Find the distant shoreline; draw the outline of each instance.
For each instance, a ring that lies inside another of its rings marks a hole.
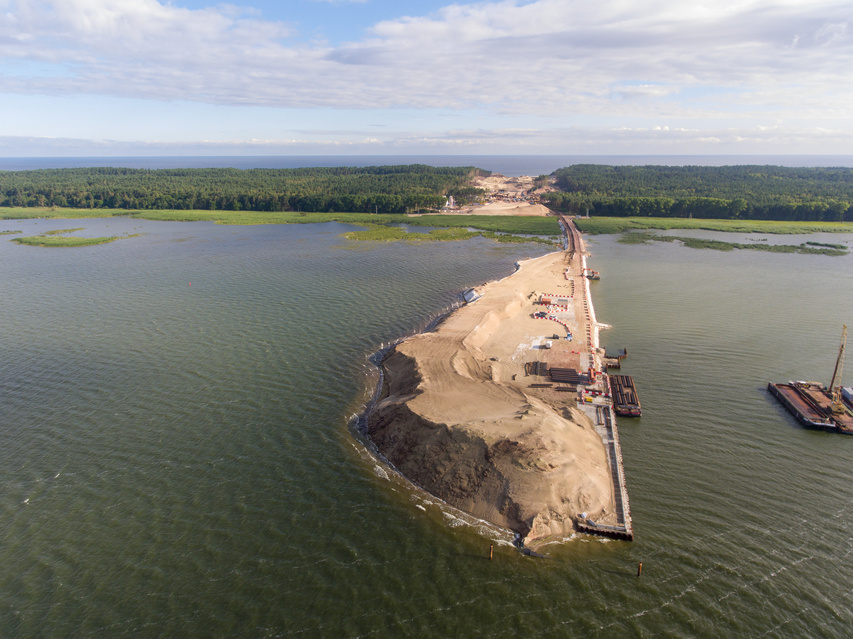
[[[0,171],[14,171],[65,168],[108,167],[157,169],[202,168],[305,168],[314,167],[394,165],[418,163],[434,166],[473,166],[512,177],[549,174],[559,168],[580,163],[619,165],[645,165],[649,164],[715,166],[742,164],[777,165],[791,167],[823,167],[830,166],[853,167],[853,155],[565,155],[555,154],[513,155],[509,154],[477,155],[406,154],[402,155],[303,155],[281,156],[82,156],[47,157],[12,157],[0,158]]]

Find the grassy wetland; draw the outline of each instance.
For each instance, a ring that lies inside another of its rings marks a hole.
[[[631,244],[642,244],[654,241],[667,242],[679,242],[686,247],[690,248],[726,251],[739,250],[751,250],[778,253],[793,253],[836,256],[848,255],[848,248],[844,245],[830,245],[814,242],[809,242],[796,245],[783,244],[779,245],[757,242],[748,244],[707,239],[676,236],[666,236],[644,231],[625,232],[619,240],[620,243]]]
[[[97,245],[139,236],[139,234],[126,234],[118,236],[94,237],[84,237],[69,235],[86,229],[82,227],[68,229],[57,229],[46,231],[39,235],[13,238],[9,240],[22,245],[53,248],[58,247],[77,247]],[[19,230],[14,233],[20,233]]]
[[[76,247],[102,244],[112,242],[122,238],[118,236],[108,237],[88,238],[69,236],[55,236],[42,235],[38,236],[33,236],[17,238],[10,240],[23,245],[31,246],[48,247]]]
[[[500,243],[524,243],[531,242],[557,246],[561,245],[559,236],[544,237],[529,235],[516,235],[505,232],[499,232],[479,230],[472,230],[463,226],[457,226],[433,228],[427,232],[411,231],[401,226],[370,224],[366,230],[349,232],[344,234],[345,239],[360,241],[406,241],[411,242],[468,240],[477,237],[483,237],[494,240]]]
[[[846,244],[814,242],[806,242],[798,245],[784,244],[769,244],[761,239],[748,243],[729,242],[711,239],[661,235],[652,231],[687,230],[700,230],[735,233],[759,233],[779,235],[792,235],[816,233],[853,233],[853,225],[842,222],[788,222],[778,221],[708,220],[685,218],[595,218],[579,219],[575,222],[583,232],[591,234],[622,234],[619,243],[640,244],[654,241],[667,242],[678,242],[689,248],[706,249],[726,251],[747,250],[782,253],[816,254],[834,256],[846,255],[850,249]]]
[[[68,219],[124,217],[157,221],[208,221],[225,225],[300,224],[337,222],[361,226],[366,229],[345,234],[346,239],[360,241],[454,241],[483,237],[504,243],[532,242],[546,244],[558,244],[561,231],[556,217],[517,216],[421,215],[327,212],[271,211],[154,210],[38,208],[0,208],[0,219]],[[718,220],[683,218],[657,218],[593,217],[574,220],[581,231],[588,234],[624,234],[621,242],[680,241],[687,247],[721,250],[743,249],[776,252],[842,255],[849,249],[843,244],[770,245],[734,243],[693,238],[661,236],[651,231],[688,230],[702,230],[735,233],[761,233],[777,235],[788,235],[818,233],[852,233],[853,227],[849,222],[803,222],[756,220]],[[42,239],[23,242],[44,246],[85,246],[80,237],[49,244]],[[421,233],[408,230],[402,227],[429,227],[429,231]],[[102,243],[113,239],[99,238],[87,244]]]
[[[574,221],[582,232],[590,234],[612,234],[635,230],[704,230],[737,233],[799,234],[822,233],[853,233],[853,224],[842,222],[810,222],[759,220],[731,220],[686,218],[612,217],[593,217],[588,219],[582,218]]]
[[[211,221],[217,224],[230,225],[301,224],[337,222],[367,227],[366,231],[357,231],[346,234],[348,239],[382,241],[453,241],[482,236],[504,243],[534,242],[547,244],[558,243],[561,231],[556,217],[473,216],[463,215],[423,215],[315,212],[277,211],[272,212],[188,210],[144,210],[44,208],[40,209],[19,207],[0,209],[0,219],[68,219],[125,217],[158,221]],[[427,227],[433,229],[427,233],[407,233],[400,225]]]

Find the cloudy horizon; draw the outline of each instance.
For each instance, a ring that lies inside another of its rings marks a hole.
[[[193,0],[0,0],[1,154],[7,156],[414,154],[847,154],[853,141],[850,20],[853,7],[840,1],[742,0],[693,5],[667,0],[642,3],[608,0],[592,5],[574,0],[511,0],[457,4],[380,0],[295,1],[241,0],[225,4]]]

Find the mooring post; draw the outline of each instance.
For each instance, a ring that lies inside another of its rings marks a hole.
[[[490,562],[493,558],[493,554],[494,548],[493,544],[490,544],[490,557],[489,555]]]
[[[637,577],[640,577],[641,575],[643,564],[644,563],[640,562],[638,564]]]

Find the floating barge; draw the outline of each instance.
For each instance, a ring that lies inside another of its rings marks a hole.
[[[853,435],[853,401],[850,390],[841,385],[846,347],[847,325],[842,328],[841,342],[832,379],[828,388],[819,382],[810,382],[768,383],[768,389],[788,411],[794,415],[801,425],[808,428]]]
[[[846,393],[843,402],[846,410],[842,412],[832,412],[832,396],[825,386],[816,382],[806,382],[798,381],[786,383],[768,383],[768,389],[791,414],[806,428],[853,435],[853,416],[850,412],[853,407]]]
[[[609,379],[614,411],[618,416],[631,417],[639,417],[643,413],[634,382],[632,377],[627,375],[610,375]]]

